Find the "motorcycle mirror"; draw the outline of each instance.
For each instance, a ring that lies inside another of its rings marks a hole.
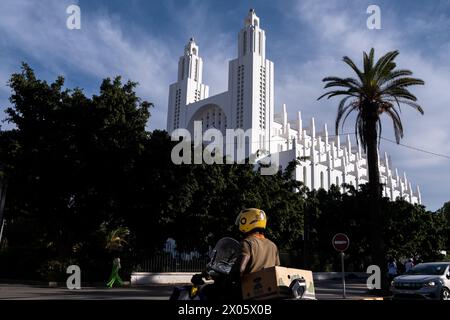
[[[211,261],[211,262],[215,260],[217,254],[217,250],[214,249],[211,253],[210,255]]]

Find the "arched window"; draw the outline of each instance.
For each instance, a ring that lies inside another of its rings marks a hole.
[[[339,177],[337,175],[336,180],[336,186],[339,187],[340,187]]]
[[[254,24],[253,22],[254,26],[258,27],[258,20],[256,19],[254,19]]]

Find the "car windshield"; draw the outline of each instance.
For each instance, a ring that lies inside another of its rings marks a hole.
[[[407,274],[416,275],[443,275],[447,265],[443,264],[419,264],[408,271]]]

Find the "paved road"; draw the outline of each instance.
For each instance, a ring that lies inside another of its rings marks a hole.
[[[65,288],[54,288],[13,284],[0,284],[0,300],[6,299],[35,300],[73,299],[86,300],[92,299],[97,300],[115,300],[126,299],[141,300],[145,299],[154,300],[167,300],[171,293],[173,286],[165,285],[153,286],[117,288],[111,289],[95,287],[85,287],[80,290],[69,290]],[[342,294],[342,286],[340,281],[326,280],[328,281],[316,281],[316,298],[320,300],[339,299],[343,299]],[[360,280],[351,280],[347,282],[346,290],[348,299],[356,299],[373,298],[367,292],[364,281]]]
[[[65,299],[98,300],[119,300],[124,299],[141,300],[145,299],[160,300],[167,300],[172,291],[173,286],[156,286],[113,288],[113,289],[94,287],[85,287],[79,290],[70,290],[66,288],[54,288],[13,284],[15,285],[0,284],[0,300],[7,299],[32,300],[38,300],[42,299],[46,300]]]

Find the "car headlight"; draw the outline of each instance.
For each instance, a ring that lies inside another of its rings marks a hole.
[[[437,283],[435,281],[431,281],[426,283],[423,285],[426,287],[435,287]]]
[[[394,281],[391,281],[391,286],[393,287],[395,283]]]

